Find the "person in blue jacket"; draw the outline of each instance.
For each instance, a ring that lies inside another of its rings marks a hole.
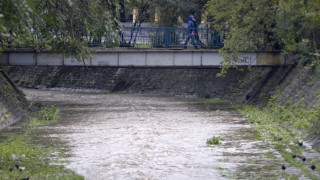
[[[198,31],[198,27],[196,21],[192,21],[194,22],[195,32],[196,32],[195,35],[195,42],[201,47],[205,45],[203,42],[202,43],[199,37]]]
[[[187,48],[188,44],[188,43],[190,39],[191,38],[193,46],[198,49],[199,47],[195,40],[196,33],[195,28],[195,23],[194,25],[195,19],[193,15],[191,15],[189,16],[188,31],[188,36],[185,42],[184,47],[185,48]]]

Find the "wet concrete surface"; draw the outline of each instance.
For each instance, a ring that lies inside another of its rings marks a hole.
[[[61,118],[57,124],[41,127],[36,134],[40,137],[57,138],[64,142],[70,151],[69,156],[64,159],[71,162],[65,165],[87,179],[214,179],[275,179],[283,161],[279,154],[269,144],[258,137],[245,118],[241,117],[230,105],[222,103],[206,103],[201,99],[191,99],[158,95],[132,94],[96,94],[73,92],[49,91],[23,89],[28,100],[39,101],[57,105],[61,112]],[[220,136],[225,140],[219,145],[206,146],[206,140],[213,136]],[[267,158],[262,154],[273,151],[274,158]]]

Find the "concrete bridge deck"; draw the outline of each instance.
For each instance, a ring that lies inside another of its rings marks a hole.
[[[36,52],[32,49],[5,49],[4,52],[0,53],[0,65],[3,66],[86,66],[124,67],[165,67],[170,68],[189,67],[200,68],[219,67],[224,58],[219,55],[218,50],[208,49],[158,49],[152,48],[148,49],[136,48],[92,48],[92,57],[82,62],[80,62],[74,58],[64,56],[55,54],[49,51],[43,51],[39,53]],[[278,51],[264,51],[254,52],[244,51],[240,53],[239,58],[235,64],[239,66],[274,66],[289,65],[293,63],[289,58],[283,55]]]

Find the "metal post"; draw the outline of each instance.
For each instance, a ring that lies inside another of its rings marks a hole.
[[[170,48],[171,46],[171,32],[170,28],[165,28],[165,46],[166,48]]]
[[[206,35],[207,35],[206,39],[206,43],[209,48],[209,28],[207,28],[207,32]]]
[[[215,32],[211,32],[215,30],[211,29],[210,30],[211,41],[210,39],[211,43],[210,41],[210,48],[213,48],[214,47],[215,39]]]
[[[220,36],[219,32],[215,31],[215,45],[216,47],[220,47],[221,45],[220,40]]]

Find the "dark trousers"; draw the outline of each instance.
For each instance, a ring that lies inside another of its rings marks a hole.
[[[191,34],[189,35],[188,36],[184,44],[184,48],[187,48],[189,40],[191,39],[192,41],[193,46],[198,49],[199,47],[195,40],[195,35]]]

